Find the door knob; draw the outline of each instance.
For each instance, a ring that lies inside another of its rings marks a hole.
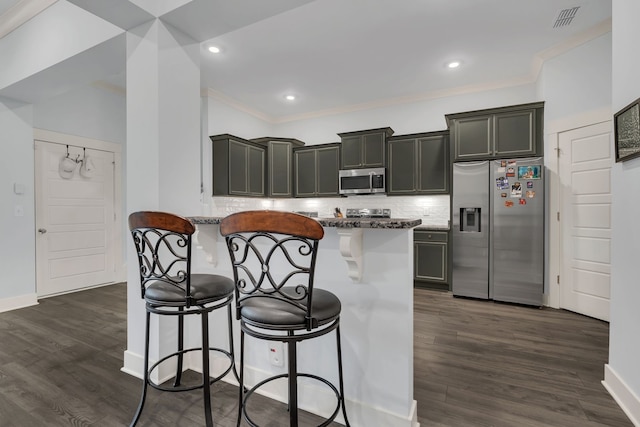
[[[44,228],[39,228],[38,231],[39,233],[44,234],[48,231]]]

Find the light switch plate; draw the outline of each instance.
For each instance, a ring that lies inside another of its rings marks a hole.
[[[14,183],[14,193],[18,195],[24,194],[26,189],[24,184],[16,183]]]

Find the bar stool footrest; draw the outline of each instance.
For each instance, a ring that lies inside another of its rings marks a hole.
[[[196,351],[202,351],[201,347],[196,347],[182,350],[170,354],[164,357],[155,363],[149,368],[147,376],[147,383],[152,387],[160,391],[177,392],[189,391],[203,388],[204,382],[195,385],[175,386],[165,386],[156,383],[151,380],[151,374],[160,364],[171,358],[191,352]],[[224,378],[234,367],[234,356],[228,351],[221,348],[210,347],[208,351],[214,351],[222,354],[229,359],[229,365],[222,373],[215,377],[211,378],[209,383],[212,384]]]
[[[323,423],[318,425],[318,427],[323,427],[327,426],[333,422],[340,411],[342,402],[342,397],[336,386],[326,379],[313,374],[303,373],[298,373],[296,377],[303,377],[312,379],[323,383],[329,387],[335,394],[337,401],[335,410]],[[258,389],[272,381],[283,378],[287,378],[290,376],[286,373],[273,376],[261,381],[254,386],[247,390],[244,396],[242,407],[242,414],[245,421],[252,427],[260,427],[249,416],[246,410],[248,400]]]

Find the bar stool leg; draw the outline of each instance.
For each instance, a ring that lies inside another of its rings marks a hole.
[[[237,381],[240,383],[240,379],[238,373],[235,362],[235,354],[234,347],[233,330],[232,307],[230,303],[227,307],[228,326],[229,342],[229,350],[232,356],[231,359],[233,373]]]
[[[202,327],[202,360],[203,366],[202,371],[204,404],[206,427],[213,427],[213,422],[211,410],[210,387],[210,373],[209,358],[208,313],[209,312],[205,311],[201,313]]]
[[[298,427],[298,406],[297,383],[297,364],[296,341],[291,339],[288,343],[288,359],[289,399],[288,398],[289,404],[290,427]],[[292,336],[294,332],[289,332],[288,335]]]
[[[130,427],[134,427],[137,423],[141,415],[146,398],[146,395],[149,378],[149,374],[148,370],[149,364],[149,350],[150,328],[150,313],[148,310],[146,313],[145,342],[144,358],[143,385],[141,397],[138,408],[130,425]]]
[[[341,404],[345,423],[345,427],[349,427],[350,425],[348,420],[347,415],[344,393],[343,377],[342,354],[341,349],[340,326],[338,325],[336,329],[337,349],[338,362],[339,380],[339,387],[341,400]]]
[[[176,387],[180,386],[183,367],[183,355],[182,351],[184,350],[184,316],[178,314],[178,353],[176,373],[174,382],[173,386]],[[183,313],[184,309],[181,306],[178,310]]]
[[[244,391],[245,391],[243,379],[244,377],[244,358],[245,336],[244,331],[241,327],[240,344],[240,362],[239,385],[238,416],[237,421],[237,427],[239,427],[241,423],[243,410],[244,398]]]

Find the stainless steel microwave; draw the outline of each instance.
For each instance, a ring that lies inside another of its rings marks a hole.
[[[385,168],[368,168],[366,169],[361,169],[339,170],[339,188],[340,194],[365,194],[386,193],[386,185]]]

